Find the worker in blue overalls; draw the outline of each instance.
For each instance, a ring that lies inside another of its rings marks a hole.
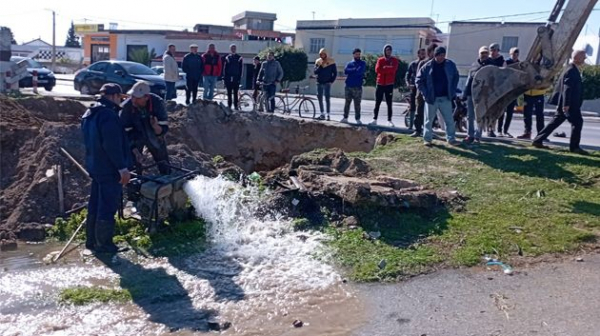
[[[131,162],[128,141],[118,115],[122,93],[121,87],[116,84],[105,84],[100,91],[101,95],[95,104],[86,111],[82,118],[82,129],[86,148],[85,159],[86,167],[92,179],[90,199],[88,205],[88,214],[86,222],[86,253],[115,253],[119,250],[113,241],[115,229],[115,216],[121,203],[122,195],[122,186],[128,183],[131,176],[128,168]]]

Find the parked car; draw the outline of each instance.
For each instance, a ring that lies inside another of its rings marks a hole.
[[[24,88],[33,86],[33,72],[37,70],[38,76],[38,86],[43,87],[47,91],[52,91],[52,90],[56,84],[56,79],[53,72],[40,64],[40,63],[30,58],[23,57],[17,56],[11,56],[10,61],[17,63],[24,61],[28,63],[27,69],[28,75],[19,81],[19,87]]]
[[[180,89],[182,90],[186,89],[187,83],[186,79],[186,75],[180,67],[179,69],[179,78],[177,82],[176,83],[176,89]],[[160,75],[164,78],[164,66],[155,66],[151,68],[151,69],[158,73]]]
[[[74,89],[86,95],[97,94],[102,86],[107,83],[115,83],[120,85],[125,92],[129,91],[136,82],[142,80],[146,81],[150,83],[151,92],[160,96],[164,96],[166,92],[166,85],[163,78],[154,71],[148,67],[139,63],[124,61],[99,61],[76,73],[74,80]]]

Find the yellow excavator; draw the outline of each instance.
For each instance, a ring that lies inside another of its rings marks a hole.
[[[477,72],[473,79],[472,94],[475,107],[475,113],[479,129],[486,129],[494,124],[505,111],[508,104],[516,99],[528,90],[535,89],[546,89],[552,86],[556,76],[560,74],[571,54],[576,40],[584,26],[598,0],[558,0],[553,9],[547,23],[537,29],[538,35],[529,52],[526,59],[521,62],[502,68],[491,66],[484,67]]]

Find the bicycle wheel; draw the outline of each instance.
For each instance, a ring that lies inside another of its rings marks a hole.
[[[254,102],[252,96],[246,93],[244,93],[239,96],[238,107],[239,110],[245,112],[249,112],[254,110]]]
[[[221,103],[226,106],[227,106],[227,95],[224,93],[216,93],[213,97],[213,101],[217,103]]]
[[[310,117],[315,118],[316,116],[316,108],[314,103],[311,99],[307,99],[305,98],[300,102],[299,109],[299,116],[305,118],[305,117],[312,118]]]
[[[285,114],[283,113],[286,113],[286,106],[285,102],[282,97],[278,96],[275,96],[275,109],[273,112]]]

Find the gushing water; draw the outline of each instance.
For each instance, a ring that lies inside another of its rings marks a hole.
[[[292,321],[298,317],[310,323],[302,331],[308,335],[345,335],[353,325],[351,316],[357,315],[358,306],[350,292],[340,284],[340,276],[326,261],[329,254],[322,243],[327,237],[319,233],[293,232],[291,221],[275,212],[260,218],[255,215],[262,203],[257,188],[244,188],[223,178],[210,179],[199,177],[187,183],[185,188],[197,212],[207,223],[208,247],[204,253],[183,257],[146,259],[133,262],[123,257],[118,265],[81,264],[75,261],[59,266],[41,266],[0,272],[0,335],[80,335],[84,334],[133,335],[193,334],[208,331],[205,320],[216,318],[233,323],[229,334],[258,335],[281,335],[290,331]],[[67,287],[100,285],[111,288],[125,288],[135,293],[141,288],[146,294],[134,297],[133,304],[94,304],[81,307],[57,305],[59,290]]]

